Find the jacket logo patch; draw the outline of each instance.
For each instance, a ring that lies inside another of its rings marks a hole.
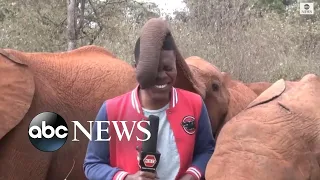
[[[194,117],[190,116],[185,116],[182,121],[181,124],[185,132],[190,135],[194,134],[196,130],[195,119]]]

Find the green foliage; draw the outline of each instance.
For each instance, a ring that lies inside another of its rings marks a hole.
[[[234,77],[244,81],[274,81],[280,78],[292,80],[297,79],[308,73],[320,73],[320,18],[319,3],[315,3],[315,14],[310,16],[299,15],[299,6],[292,1],[284,8],[282,1],[276,0],[185,0],[189,12],[175,12],[176,18],[169,17],[173,34],[184,57],[199,56],[211,62],[223,71],[230,72]],[[65,0],[27,0],[23,1],[11,0],[0,0],[0,48],[12,48],[25,51],[51,52],[56,51],[67,51],[66,27],[67,5]],[[150,17],[159,17],[162,12],[154,3],[143,3],[132,0],[86,0],[86,5],[84,21],[84,25],[79,34],[78,47],[91,44],[105,47],[119,58],[132,63],[134,44],[139,35],[141,27]]]
[[[66,18],[65,1],[37,1],[33,0],[17,1],[10,1],[0,1],[2,12],[7,12],[0,26],[0,47],[7,48],[11,48],[28,51],[60,51],[61,47],[66,47],[64,31],[65,32],[64,22]]]
[[[262,10],[268,11],[271,10],[275,11],[279,13],[284,13],[286,9],[286,5],[284,4],[284,0],[255,0],[254,3],[254,7],[259,9]]]
[[[12,48],[25,51],[45,51],[50,52],[67,50],[67,36],[66,32],[67,28],[67,4],[65,0],[58,0],[54,1],[44,0],[27,0],[23,1],[7,0],[0,0],[0,47],[5,48]],[[116,0],[111,2],[109,1],[92,0],[86,2],[86,7],[85,11],[84,24],[79,34],[78,47],[91,44],[103,45],[104,42],[108,42],[112,51],[117,51],[113,48],[119,44],[119,37],[127,36],[133,30],[139,28],[139,24],[143,23],[148,17],[157,17],[157,7],[151,3],[138,3],[135,1],[126,1]]]
[[[173,24],[181,48],[185,57],[193,55],[197,55],[208,60],[224,71],[230,72],[234,77],[244,81],[274,81],[280,78],[291,80],[295,79],[309,73],[314,73],[319,74],[320,70],[320,47],[319,40],[320,32],[319,11],[315,2],[315,14],[311,16],[299,15],[299,4],[289,3],[284,13],[271,8],[258,8],[254,1],[246,0],[230,1],[206,0],[203,4],[198,0],[186,0],[187,5],[190,9],[190,13],[193,17],[189,17],[187,22],[178,21]],[[182,27],[186,27],[187,31]]]

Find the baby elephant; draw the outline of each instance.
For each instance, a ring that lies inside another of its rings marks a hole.
[[[281,79],[274,83],[259,96],[244,110],[230,120],[221,131],[216,146],[215,152],[208,164],[206,172],[206,180],[271,180],[320,180],[320,77],[313,74],[307,74],[299,81],[291,82]]]

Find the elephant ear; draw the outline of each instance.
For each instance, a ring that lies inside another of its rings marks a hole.
[[[286,89],[286,85],[284,79],[280,79],[273,84],[267,89],[263,92],[254,100],[247,106],[247,108],[251,108],[258,105],[268,102],[274,99],[275,98],[279,97],[285,90]]]
[[[223,81],[226,87],[228,88],[232,88],[238,84],[238,83],[242,83],[242,82],[238,80],[234,80],[231,74],[226,72],[221,72]]]
[[[230,88],[234,85],[232,81],[232,77],[229,73],[225,72],[221,72],[222,76],[223,84],[224,82],[225,87]]]
[[[176,59],[177,73],[177,77],[175,85],[175,87],[183,89],[199,94],[202,98],[203,99],[205,99],[206,95],[206,89],[205,84],[201,83],[201,81],[196,76],[197,74],[201,74],[199,73],[193,73],[185,60],[180,53],[178,49],[175,44],[176,54]]]
[[[35,85],[33,75],[29,70],[28,67],[24,64],[17,58],[3,49],[0,49],[0,124],[0,140],[11,130],[20,123],[28,111],[31,105],[33,98],[35,90]]]
[[[205,83],[206,81],[203,76],[203,71],[194,65],[192,64],[188,64],[188,61],[187,63],[191,73],[191,77],[186,76],[187,73],[183,74],[184,76],[179,77],[182,78],[187,78],[184,80],[179,80],[179,82],[188,81],[186,82],[191,82],[190,86],[189,84],[189,88],[186,86],[183,88],[188,90],[200,94],[203,98],[203,99],[205,98],[206,90],[206,85]],[[193,88],[197,88],[197,92],[195,89],[192,90],[192,87]],[[181,86],[179,85],[175,86],[177,87]],[[183,84],[180,85],[183,86]],[[195,82],[192,82],[193,81]]]

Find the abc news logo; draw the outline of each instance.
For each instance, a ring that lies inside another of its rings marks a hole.
[[[39,150],[45,152],[52,152],[56,151],[62,147],[66,142],[68,138],[68,127],[66,121],[59,115],[53,112],[44,112],[37,115],[30,123],[28,131],[29,139],[32,145]],[[71,121],[74,125],[74,137],[72,141],[80,141],[76,138],[77,136],[77,128],[92,142],[92,129],[94,121],[88,121],[90,124],[90,128],[89,132],[77,121]],[[115,126],[115,130],[118,138],[121,141],[125,133],[127,140],[130,140],[133,129],[129,130],[126,125],[126,121],[120,121],[124,132],[120,132],[120,128],[116,121],[111,123]],[[152,136],[148,129],[144,128],[141,123],[150,123],[147,121],[141,121],[139,122],[133,121],[133,128],[138,128],[138,130],[142,132],[148,136],[144,139],[136,138],[137,141],[147,141]],[[107,123],[109,126],[109,122],[105,121],[97,121],[97,137],[94,141],[110,141],[111,137],[107,139],[102,139],[101,132],[108,132],[108,128],[106,129],[102,129],[102,123]]]
[[[315,14],[314,13],[314,7],[313,3],[300,3],[300,14],[309,15]]]

